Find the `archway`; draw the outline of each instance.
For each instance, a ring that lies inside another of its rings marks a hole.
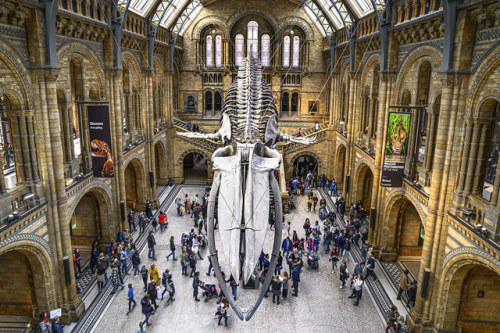
[[[318,162],[316,158],[310,154],[304,153],[295,158],[293,165],[293,177],[298,177],[305,178],[309,172],[313,173],[318,173]]]
[[[96,190],[91,190],[81,197],[76,205],[70,220],[71,243],[73,248],[79,248],[83,254],[90,254],[92,242],[96,240],[103,244],[107,242],[113,238],[110,232],[108,214],[108,208],[109,200],[106,200],[103,194]]]
[[[416,207],[410,200],[405,197],[400,197],[391,207],[386,214],[386,218],[387,232],[385,241],[384,252],[391,254],[387,259],[402,261],[405,266],[407,266],[413,276],[418,278],[418,272],[425,234],[423,222],[421,217]]]
[[[164,148],[161,142],[157,142],[154,147],[154,167],[155,183],[158,185],[167,185],[167,168]]]
[[[130,161],[125,169],[125,180],[126,198],[127,206],[133,209],[135,209],[137,205],[145,205],[144,173],[142,165],[137,159],[132,159],[134,160]]]
[[[371,203],[372,192],[373,186],[373,174],[369,166],[365,164],[361,166],[357,178],[356,191],[354,195],[354,201],[357,202],[361,201],[362,205],[367,212]]]
[[[186,155],[183,160],[183,171],[184,183],[206,183],[208,176],[208,166],[207,159],[205,155],[197,152],[191,152]]]
[[[0,255],[0,286],[4,286],[0,290],[0,316],[4,325],[9,327],[1,326],[4,328],[19,329],[23,330],[35,315],[43,311],[49,311],[49,301],[46,290],[47,282],[45,279],[46,275],[46,271],[39,258],[29,250],[11,250]],[[22,245],[27,248],[31,245]]]
[[[500,284],[500,275],[491,269],[483,265],[473,263],[473,260],[467,260],[468,264],[466,264],[457,269],[451,277],[447,291],[448,295],[444,314],[443,327],[440,328],[444,331],[456,331],[465,333],[480,332],[498,332],[500,328],[497,311],[485,311],[485,309],[498,309],[500,306],[500,291],[498,287]],[[480,320],[478,320],[478,314],[480,314]]]
[[[336,178],[338,185],[339,190],[343,189],[343,185],[345,177],[345,164],[346,148],[344,145],[340,145],[338,148],[336,163],[335,170]]]

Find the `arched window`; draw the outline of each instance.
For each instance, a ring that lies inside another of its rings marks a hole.
[[[218,34],[215,38],[215,66],[217,67],[221,67],[222,65],[222,37],[219,35]]]
[[[259,54],[258,45],[258,23],[254,21],[250,21],[247,26],[247,53],[248,57],[251,53],[254,58],[258,58],[258,52]]]
[[[213,42],[212,37],[211,35],[207,35],[206,38],[206,66],[208,67],[212,67],[213,63],[212,61],[213,57]]]
[[[244,38],[242,34],[238,34],[235,38],[235,64],[236,66],[240,66],[244,57]]]
[[[289,67],[290,63],[290,38],[289,36],[285,36],[283,42],[283,67]]]
[[[297,92],[295,92],[292,94],[291,101],[291,111],[294,112],[298,112],[298,103],[299,97]]]
[[[293,47],[292,66],[295,67],[299,67],[300,51],[300,38],[299,36],[295,36],[293,39]]]
[[[270,48],[270,36],[267,34],[266,34],[262,36],[261,49],[261,63],[263,67],[268,66],[269,66]]]
[[[283,93],[282,96],[281,109],[282,113],[284,112],[288,112],[289,110],[289,93],[287,92]]]
[[[207,91],[205,95],[205,111],[211,111],[212,109],[212,93],[211,91]]]
[[[215,94],[214,110],[217,112],[218,111],[220,112],[222,109],[222,96],[220,92],[221,91],[216,91]]]

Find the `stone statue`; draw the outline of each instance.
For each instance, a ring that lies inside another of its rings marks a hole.
[[[217,196],[219,232],[224,253],[229,266],[230,272],[236,281],[242,280],[246,284],[252,275],[263,247],[268,224],[270,204],[270,186],[273,193],[274,199],[276,226],[273,250],[269,270],[258,298],[252,307],[241,310],[232,298],[228,297],[231,306],[240,319],[244,321],[243,312],[247,313],[245,320],[250,319],[259,305],[270,283],[276,264],[281,243],[282,207],[279,185],[273,171],[280,169],[281,156],[275,148],[278,141],[291,141],[306,144],[314,143],[315,138],[296,137],[281,133],[278,128],[278,116],[276,106],[271,91],[262,75],[262,69],[257,59],[250,57],[244,60],[238,71],[238,75],[227,93],[221,117],[221,126],[218,132],[212,134],[204,133],[182,132],[177,135],[196,138],[219,139],[225,143],[225,147],[217,149],[212,156],[213,168],[216,172],[212,186],[208,206],[208,239],[210,255],[220,285],[226,295],[230,294],[223,279],[216,252],[214,237],[214,212]]]

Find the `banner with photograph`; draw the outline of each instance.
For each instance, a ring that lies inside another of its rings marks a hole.
[[[90,144],[92,159],[92,166],[94,177],[103,177],[107,178],[114,177],[114,167],[111,146],[111,139],[109,119],[109,105],[88,105],[87,109],[89,125],[89,130]]]
[[[382,169],[381,182],[381,187],[401,187],[404,172],[406,155],[408,155],[408,149],[411,118],[411,113],[407,112],[389,112],[389,117],[386,140],[384,147],[384,160]]]

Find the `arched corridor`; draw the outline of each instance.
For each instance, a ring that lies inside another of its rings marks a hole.
[[[312,155],[305,153],[294,158],[293,164],[293,176],[303,178],[305,179],[308,173],[318,173],[318,162],[316,158]]]
[[[155,185],[167,185],[167,165],[166,154],[164,146],[161,142],[157,142],[154,147],[154,169]]]
[[[489,333],[499,332],[500,324],[498,320],[498,311],[495,311],[500,308],[500,277],[499,273],[482,264],[474,263],[474,260],[467,260],[467,264],[463,265],[459,262],[460,268],[454,272],[450,272],[450,281],[445,281],[448,285],[448,294],[446,299],[442,298],[444,308],[442,327],[442,331],[456,331],[466,333],[484,332]]]
[[[35,313],[51,310],[49,304],[55,300],[49,298],[49,286],[46,284],[52,282],[47,280],[47,262],[43,265],[38,256],[34,254],[38,250],[31,247],[32,246],[27,244],[0,254],[0,321],[4,323],[2,327],[7,327],[13,322],[24,323],[23,329],[30,323]],[[41,286],[46,286],[46,288],[41,288]]]
[[[397,200],[390,209],[385,219],[388,230],[386,237],[386,242],[385,251],[393,253],[393,259],[398,260],[405,258],[414,258],[418,260],[422,253],[422,248],[425,237],[425,231],[422,219],[413,203],[404,197]]]
[[[110,223],[109,217],[111,206],[109,208],[110,200],[105,198],[105,195],[96,190],[90,190],[79,200],[71,217],[70,224],[71,242],[73,249],[78,247],[81,251],[90,253],[92,243],[97,240],[102,244],[109,242],[113,237],[111,231],[113,227]]]
[[[144,174],[144,169],[141,162],[137,159],[133,159],[127,166],[125,169],[125,182],[126,194],[127,206],[133,209],[140,205],[145,205],[145,192],[146,180]]]
[[[195,152],[190,152],[184,157],[183,162],[183,171],[184,183],[189,184],[206,183],[208,176],[208,165],[207,161],[206,156],[201,153]]]

